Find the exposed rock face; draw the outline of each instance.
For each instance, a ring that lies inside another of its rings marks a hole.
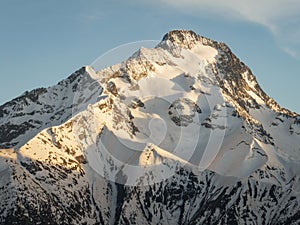
[[[177,125],[180,126],[187,126],[191,123],[193,122],[193,117],[195,117],[197,113],[201,113],[201,110],[197,104],[189,99],[185,98],[181,98],[176,100],[169,106],[169,110],[168,112],[172,121]]]
[[[198,35],[191,31],[179,30],[167,33],[156,48],[139,50],[124,62],[96,72],[90,67],[84,67],[53,87],[37,89],[26,93],[0,107],[0,224],[192,224],[300,224],[300,148],[300,116],[281,107],[261,89],[250,69],[236,57],[226,45]]]

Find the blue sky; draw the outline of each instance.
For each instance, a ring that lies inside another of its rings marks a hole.
[[[49,1],[27,0],[2,0],[0,5],[0,18],[1,34],[0,43],[0,74],[1,78],[0,87],[1,91],[0,104],[12,99],[27,90],[42,86],[46,87],[56,83],[84,65],[89,65],[102,54],[120,45],[130,42],[145,40],[160,40],[165,33],[173,29],[191,29],[197,33],[215,40],[225,42],[239,58],[249,66],[264,90],[281,105],[299,113],[300,109],[299,93],[300,75],[300,0],[264,0],[254,1],[232,0],[176,0],[147,0],[143,1],[133,0],[122,1],[114,0],[53,0]]]

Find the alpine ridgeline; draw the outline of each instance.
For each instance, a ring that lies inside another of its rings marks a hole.
[[[167,33],[156,47],[151,49],[141,48],[126,61],[98,71],[87,65],[53,87],[37,89],[26,93],[0,107],[0,224],[190,224],[264,224],[300,224],[300,116],[280,106],[261,89],[250,69],[236,57],[226,45],[195,34],[191,31],[176,30]]]

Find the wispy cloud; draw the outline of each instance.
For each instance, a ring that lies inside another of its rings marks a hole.
[[[268,29],[272,33],[280,48],[293,57],[297,57],[297,53],[294,49],[300,47],[300,0],[225,0],[158,0],[162,3],[164,3],[179,9],[183,9],[193,13],[203,13],[207,15],[208,13],[220,16],[226,19],[253,22],[261,25]]]
[[[288,47],[282,47],[281,49],[286,53],[292,57],[297,58],[298,56],[297,52],[294,50]]]

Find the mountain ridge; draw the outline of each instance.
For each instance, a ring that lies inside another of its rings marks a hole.
[[[227,46],[196,34],[191,31],[178,30],[167,33],[154,49],[139,49],[133,56],[123,62],[99,71],[87,66],[77,71],[56,86],[31,92],[0,107],[1,146],[0,169],[1,207],[0,224],[33,223],[58,224],[258,224],[298,224],[300,220],[299,202],[300,184],[299,148],[300,134],[300,116],[282,108],[261,89],[250,69],[235,56]],[[30,121],[34,117],[38,122]],[[9,137],[4,135],[14,133]]]

